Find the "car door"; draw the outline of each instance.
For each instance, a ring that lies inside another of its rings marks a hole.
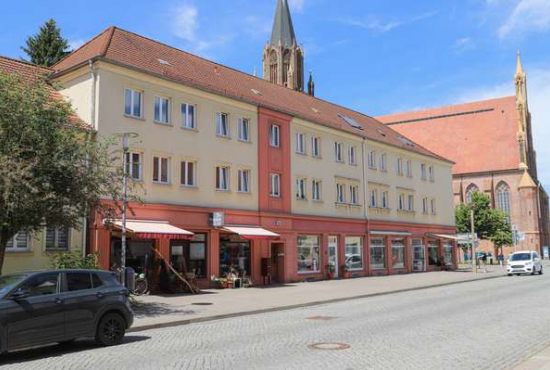
[[[25,297],[17,299],[11,299],[13,303],[10,309],[12,313],[8,319],[7,328],[8,348],[13,349],[54,342],[63,339],[65,333],[64,326],[64,307],[60,292],[60,274],[56,272],[50,272],[31,276],[16,289],[16,292],[22,292],[27,293]]]
[[[64,297],[66,308],[66,333],[68,338],[76,338],[93,336],[95,330],[94,326],[96,314],[100,309],[104,298],[104,294],[101,290],[101,286],[96,282],[96,287],[94,287],[94,274],[87,272],[75,272],[65,272]]]

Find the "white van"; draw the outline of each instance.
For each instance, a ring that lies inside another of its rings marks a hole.
[[[524,274],[528,273],[533,275],[537,273],[541,275],[543,274],[543,268],[540,255],[534,251],[519,251],[513,253],[509,255],[508,259],[507,270],[508,276]]]

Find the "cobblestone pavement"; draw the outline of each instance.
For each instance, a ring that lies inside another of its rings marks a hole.
[[[384,296],[368,298],[305,308],[133,333],[129,334],[124,345],[108,348],[98,348],[88,341],[78,342],[68,349],[57,346],[10,354],[1,359],[0,369],[133,369],[345,369],[511,369],[533,354],[550,345],[550,275],[501,278]],[[309,348],[314,343],[341,343],[351,346],[347,349],[331,350]]]

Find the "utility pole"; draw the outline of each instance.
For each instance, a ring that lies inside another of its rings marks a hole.
[[[472,271],[476,273],[477,273],[477,267],[475,249],[475,240],[474,219],[474,210],[473,206],[472,206],[470,214],[471,220],[471,237],[472,259]]]

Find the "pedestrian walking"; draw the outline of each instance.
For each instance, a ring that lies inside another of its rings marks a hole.
[[[487,253],[484,253],[481,258],[482,266],[482,268],[485,274],[487,271],[486,267],[487,265]]]
[[[500,264],[501,269],[505,268],[504,267],[504,256],[502,252],[498,255],[499,266]]]

